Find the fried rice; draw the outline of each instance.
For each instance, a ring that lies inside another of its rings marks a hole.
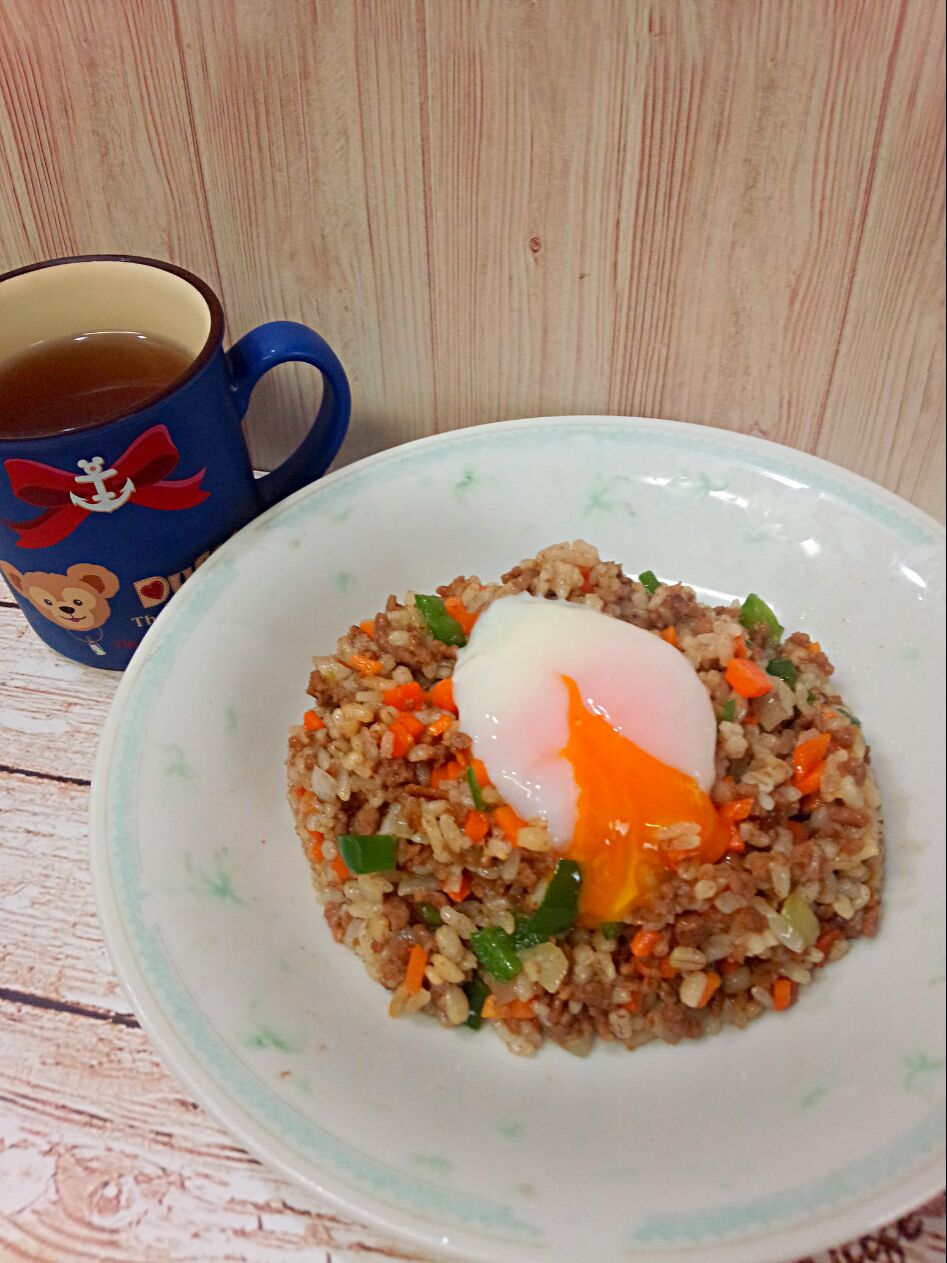
[[[641,892],[620,924],[569,930],[515,950],[516,975],[502,980],[487,970],[476,946],[490,927],[515,946],[517,926],[542,903],[560,858],[542,818],[519,822],[485,776],[465,774],[476,760],[448,699],[458,648],[435,637],[412,592],[345,632],[331,655],[316,657],[308,689],[313,704],[289,736],[289,802],[332,937],[358,954],[370,976],[391,992],[390,1015],[427,1014],[448,1027],[489,1023],[512,1052],[529,1056],[550,1038],[572,1053],[586,1055],[598,1037],[634,1049],[656,1038],[676,1044],[791,1007],[825,966],[845,956],[852,940],[879,930],[883,865],[880,800],[861,726],[831,685],[833,666],[817,642],[798,631],[775,643],[772,628],[744,625],[739,604],[708,607],[687,586],[631,578],[584,541],[549,546],[493,583],[460,576],[436,592],[468,625],[493,602],[516,593],[577,602],[672,640],[697,672],[718,715],[713,801],[730,822],[732,844],[715,864],[691,860],[672,828],[665,843],[676,859],[652,889]],[[388,839],[394,866],[383,871],[351,872],[339,850],[352,837]],[[732,688],[725,675],[735,654],[769,671],[772,688],[749,699]],[[800,746],[820,754],[816,778],[798,764]]]

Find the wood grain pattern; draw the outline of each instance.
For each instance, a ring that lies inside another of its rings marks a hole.
[[[65,252],[114,248],[168,256],[204,274],[221,291],[234,337],[265,318],[284,316],[312,322],[334,343],[353,380],[355,411],[343,461],[425,433],[511,416],[566,412],[612,412],[694,420],[765,435],[829,457],[879,480],[941,517],[944,513],[943,206],[944,202],[943,5],[927,0],[310,0],[5,0],[0,28],[0,267]],[[317,393],[310,373],[289,368],[259,389],[250,425],[258,460],[270,464],[301,434]]]
[[[249,1260],[305,1260],[309,1263],[428,1259],[407,1248],[395,1246],[368,1228],[332,1212],[267,1171],[234,1144],[178,1088],[156,1060],[142,1030],[71,1013],[0,1002],[0,1044],[4,1059],[0,1104],[0,1257],[53,1263],[197,1263],[202,1260],[243,1263]]]

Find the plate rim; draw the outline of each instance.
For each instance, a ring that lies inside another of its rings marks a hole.
[[[806,452],[761,437],[693,423],[599,414],[577,414],[568,416],[535,417],[470,426],[416,439],[357,460],[302,488],[252,520],[224,543],[185,587],[192,597],[165,606],[147,633],[116,692],[101,733],[92,780],[89,813],[90,860],[97,911],[111,963],[143,1029],[164,1063],[218,1122],[255,1156],[288,1180],[374,1227],[425,1248],[463,1258],[535,1259],[537,1247],[494,1238],[504,1255],[484,1251],[484,1230],[452,1226],[450,1238],[434,1235],[438,1222],[414,1210],[377,1200],[311,1159],[303,1163],[274,1152],[273,1146],[285,1147],[276,1132],[267,1133],[239,1102],[218,1087],[156,997],[134,952],[113,887],[106,840],[109,771],[124,714],[143,670],[174,620],[222,565],[250,544],[251,536],[298,504],[358,476],[367,469],[405,459],[420,448],[460,446],[474,435],[523,433],[538,428],[620,430],[661,438],[685,432],[718,457],[739,451],[758,472],[765,473],[776,463],[813,474],[832,484],[829,491],[858,513],[884,507],[884,525],[893,530],[892,519],[924,536],[924,543],[943,544],[946,528],[928,513],[861,475]],[[692,1249],[679,1242],[668,1251],[636,1250],[638,1263],[700,1257],[701,1263],[715,1259],[759,1261],[758,1248],[769,1246],[774,1263],[862,1233],[916,1207],[941,1187],[936,1154],[859,1201],[849,1202],[784,1229],[769,1229],[760,1237],[701,1244]],[[817,1224],[834,1225],[830,1237]],[[864,1202],[869,1213],[856,1213]]]

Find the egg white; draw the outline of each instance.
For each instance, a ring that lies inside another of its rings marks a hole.
[[[479,619],[466,646],[459,651],[453,679],[461,729],[473,739],[475,755],[483,760],[498,791],[523,819],[541,815],[558,845],[567,846],[575,829],[578,792],[571,766],[562,753],[568,738],[568,695],[562,676],[574,678],[586,707],[604,717],[613,728],[655,758],[694,779],[707,792],[713,784],[716,722],[710,699],[698,675],[681,652],[653,634],[578,603],[521,595],[496,600]]]

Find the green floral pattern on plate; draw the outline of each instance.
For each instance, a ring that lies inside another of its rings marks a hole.
[[[96,880],[109,938],[124,979],[147,1012],[152,1036],[192,1088],[265,1140],[273,1157],[350,1199],[359,1190],[373,1205],[405,1215],[433,1243],[438,1230],[463,1227],[493,1258],[553,1257],[560,1243],[544,1240],[547,1219],[521,1214],[518,1199],[527,1195],[509,1179],[498,1196],[462,1192],[439,1181],[428,1165],[424,1176],[378,1158],[333,1133],[304,1112],[295,1038],[268,1017],[222,1031],[197,1002],[170,949],[172,926],[162,926],[154,911],[161,892],[147,885],[138,846],[128,843],[144,766],[154,767],[155,752],[146,739],[160,695],[195,635],[238,577],[242,554],[234,542],[216,553],[175,600],[124,684],[107,731],[111,742],[105,777],[96,793]],[[748,517],[747,481],[761,449],[783,479],[796,479],[824,504],[841,504],[896,535],[899,549],[931,547],[930,529],[918,514],[857,481],[783,449],[748,446],[743,440],[703,432],[620,422],[574,422],[567,427],[577,462],[587,461],[591,475],[580,484],[570,483],[571,467],[553,469],[534,500],[517,504],[506,538],[521,538],[525,549],[548,542],[526,523],[542,523],[542,496],[560,499],[571,486],[573,517],[585,510],[589,533],[606,532],[608,546],[659,571],[691,577],[682,557],[668,557],[660,534],[637,538],[638,525],[645,517],[651,486],[615,469],[646,470],[654,455],[669,494],[681,469],[678,504],[689,501],[735,515],[734,522],[759,521],[766,529],[760,553],[808,541],[809,520],[777,519],[761,501]],[[916,1111],[899,1136],[811,1184],[799,1183],[774,1196],[701,1204],[673,1215],[623,1200],[621,1229],[632,1256],[653,1245],[698,1244],[705,1259],[730,1257],[730,1244],[752,1234],[805,1222],[813,1213],[851,1204],[931,1155],[942,1133],[942,1113],[920,1091],[903,1094]],[[496,431],[465,433],[361,463],[279,506],[257,525],[268,549],[280,539],[311,539],[348,514],[360,495],[374,503],[387,480],[435,471],[430,493],[472,503],[470,469],[483,496],[476,499],[478,513],[491,495],[515,501],[499,473],[495,487],[489,481]],[[209,839],[184,880],[190,893],[221,907],[220,917],[237,915],[212,860],[217,846]],[[508,1153],[522,1165],[536,1144],[537,1129],[516,1122],[505,1136],[488,1117],[497,1153]],[[512,426],[504,431],[504,454],[529,453],[549,447],[549,423]],[[207,792],[202,750],[189,748],[172,778]],[[349,582],[326,577],[341,611],[357,609]],[[246,739],[243,725],[231,727],[221,703],[215,731],[228,733],[234,750]],[[272,1075],[275,1053],[295,1059],[291,1077],[276,1081]],[[233,885],[230,868],[222,881],[250,909],[257,892]],[[457,512],[457,540],[469,545],[469,513]],[[398,558],[400,540],[379,539],[382,557]],[[890,1079],[900,1089],[907,1066],[895,1060]],[[836,1093],[813,1100],[808,1107],[832,1110]],[[459,1061],[468,1055],[466,1043],[443,1044]],[[430,1039],[462,1041],[465,1033],[432,1032]],[[807,1107],[788,1094],[783,1107],[797,1114]],[[339,574],[354,577],[358,566],[338,560]],[[934,1083],[930,1068],[917,1068],[916,1081]],[[694,1050],[657,1050],[665,1056],[687,1057]],[[416,1156],[436,1157],[435,1149],[413,1147]],[[313,1073],[312,1093],[325,1092]]]

